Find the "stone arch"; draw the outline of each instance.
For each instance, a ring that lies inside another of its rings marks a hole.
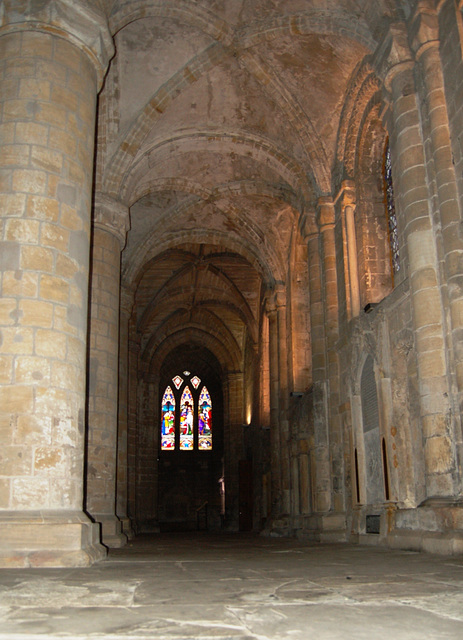
[[[102,179],[104,189],[106,193],[115,195],[119,194],[124,177],[129,169],[133,160],[142,146],[143,141],[152,129],[156,121],[163,113],[179,93],[213,67],[229,53],[220,43],[214,43],[203,51],[188,65],[179,69],[177,73],[155,93],[145,106],[119,143],[116,150],[106,164],[108,170]]]
[[[248,51],[243,51],[240,56],[240,60],[251,74],[258,80],[265,91],[283,112],[297,133],[303,144],[303,148],[307,155],[313,186],[316,192],[329,192],[330,182],[330,175],[327,156],[321,139],[311,121],[294,96],[285,88],[283,83],[274,75],[262,59],[257,57]]]
[[[357,151],[357,142],[362,120],[368,104],[380,90],[381,84],[374,71],[371,61],[367,58],[356,68],[351,79],[349,89],[346,93],[346,100],[343,107],[338,131],[336,155],[336,164],[334,172],[335,180],[340,181],[344,179],[353,179],[354,175]]]
[[[367,58],[358,67],[353,74],[342,113],[338,134],[334,179],[337,183],[347,178],[354,187],[351,197],[351,202],[355,212],[354,218],[355,248],[357,261],[356,268],[358,283],[359,308],[364,308],[368,304],[380,302],[392,289],[392,278],[388,226],[383,177],[385,144],[387,136],[382,120],[382,110],[383,106],[380,81],[375,74],[371,61]]]
[[[204,229],[196,229],[192,230],[182,230],[156,238],[149,238],[134,252],[132,260],[122,274],[122,284],[130,289],[140,278],[145,265],[157,255],[186,242],[196,242],[200,244],[218,244],[226,247],[247,259],[261,276],[266,287],[273,288],[275,281],[282,279],[282,268],[278,266],[278,260],[271,255],[241,238],[221,232]]]
[[[216,357],[220,364],[222,372],[239,371],[241,366],[240,355],[237,349],[231,349],[216,337],[203,330],[201,326],[180,327],[173,331],[157,344],[153,344],[149,357],[149,367],[151,372],[155,373],[167,356],[169,352],[178,346],[185,343],[196,344],[208,349]]]
[[[352,438],[352,473],[354,485],[353,490],[354,505],[365,507],[373,507],[378,508],[385,500],[383,476],[383,463],[381,441],[381,434],[379,392],[377,385],[377,366],[375,357],[369,350],[363,350],[358,354],[357,371],[353,379],[352,414],[353,433]],[[362,530],[364,525],[360,525]]]
[[[380,415],[378,397],[378,391],[375,371],[376,367],[374,358],[368,354],[364,360],[360,375],[360,397],[362,412],[362,433],[364,456],[364,470],[365,498],[367,504],[381,504],[385,500],[381,442]]]
[[[229,308],[235,314],[239,317],[250,332],[254,342],[257,340],[257,324],[254,318],[247,302],[242,294],[235,285],[226,276],[212,265],[208,264],[207,269],[214,272],[224,283],[224,288],[228,288],[231,295],[229,301],[211,299],[204,300],[196,303],[197,307],[206,307],[217,306]],[[168,298],[170,303],[174,302],[177,296],[180,306],[182,303],[183,291],[179,290],[176,295],[171,289],[173,284],[180,281],[184,276],[186,271],[195,268],[193,264],[187,264],[155,294],[149,303],[148,303],[142,316],[138,322],[138,330],[144,332],[147,328],[152,318],[156,313],[158,308],[162,305],[164,300]]]
[[[357,41],[371,51],[375,50],[377,43],[373,37],[369,28],[363,20],[337,8],[336,10],[322,9],[315,9],[277,17],[262,21],[256,21],[238,33],[239,40],[241,47],[248,48],[266,39],[273,39],[285,35],[302,35],[314,33],[324,35],[334,35],[346,37]]]
[[[381,121],[381,101],[376,94],[369,103],[362,122],[358,140],[358,151],[356,155],[355,181],[356,187],[356,230],[358,254],[359,280],[361,308],[365,308],[366,304],[379,302],[391,292],[393,284],[391,252],[384,182],[384,163],[387,134]]]
[[[109,17],[110,32],[114,35],[127,24],[136,20],[148,17],[159,17],[180,19],[206,33],[216,40],[227,44],[231,43],[233,34],[228,24],[222,20],[214,13],[200,6],[194,2],[186,0],[178,0],[174,3],[164,0],[131,0],[131,2],[117,3],[122,5],[114,9]]]
[[[227,131],[214,131],[205,130],[191,132],[185,131],[178,135],[162,140],[156,140],[148,147],[143,149],[143,153],[135,160],[131,159],[127,165],[124,177],[120,179],[118,190],[120,199],[132,204],[139,193],[146,189],[146,183],[150,182],[157,166],[161,166],[169,156],[172,149],[178,147],[179,143],[186,147],[188,153],[194,151],[220,154],[231,153],[251,159],[258,163],[268,163],[271,168],[295,193],[299,193],[308,201],[313,200],[313,192],[311,187],[307,182],[304,170],[297,162],[278,149],[271,141],[266,138],[245,132]]]

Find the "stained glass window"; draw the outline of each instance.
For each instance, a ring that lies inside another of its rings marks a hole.
[[[199,393],[201,380],[198,376],[189,374],[191,373],[184,370],[183,375],[188,376],[189,380],[177,375],[172,379],[175,388],[167,386],[162,398],[161,411],[161,450],[174,450],[178,447],[182,451],[198,449],[205,451],[212,451],[212,402],[210,393],[204,384]]]
[[[394,193],[392,178],[392,164],[389,144],[387,144],[385,152],[384,180],[385,184],[386,204],[388,220],[392,267],[395,274],[400,270],[399,252],[399,242],[397,224],[397,220],[395,208]]]
[[[212,405],[210,395],[206,386],[203,386],[200,394],[199,401],[198,428],[198,447],[202,450],[212,450]]]
[[[180,412],[180,450],[192,450],[194,443],[193,423],[194,421],[194,401],[188,385],[184,390],[181,397]]]
[[[172,390],[170,386],[168,386],[165,391],[162,401],[162,416],[161,439],[161,450],[171,450],[175,449],[175,398]]]
[[[191,379],[191,382],[194,388],[197,389],[201,381],[197,376],[193,376]]]
[[[183,379],[178,375],[172,379],[172,380],[177,390],[178,389],[179,389],[183,382]]]

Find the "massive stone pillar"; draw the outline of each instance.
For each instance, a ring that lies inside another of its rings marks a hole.
[[[463,405],[463,273],[462,268],[463,242],[461,236],[461,211],[450,137],[449,120],[445,95],[443,74],[439,50],[438,17],[432,5],[428,2],[418,2],[413,27],[415,56],[421,66],[424,85],[427,115],[429,124],[431,150],[434,168],[444,259],[444,269],[446,286],[445,299],[448,295],[449,317],[453,350],[453,365],[455,372],[457,392],[457,404],[455,414],[459,422]],[[449,422],[441,427],[441,436],[454,439],[454,424]],[[448,460],[449,464],[453,464],[453,455]]]
[[[104,19],[86,4],[45,0],[39,3],[23,3],[27,9],[21,14],[16,3],[3,4],[0,34],[0,124],[2,135],[0,192],[2,223],[0,227],[0,419],[2,442],[0,473],[0,565],[5,566],[83,566],[103,557],[105,552],[98,539],[98,529],[83,512],[83,470],[84,452],[87,316],[90,220],[96,100],[113,46]]]
[[[452,496],[454,492],[455,453],[449,428],[450,407],[445,342],[445,321],[441,296],[436,241],[430,211],[430,199],[426,174],[426,166],[421,127],[421,120],[413,70],[414,65],[408,45],[407,34],[401,24],[391,26],[390,37],[385,43],[379,65],[385,76],[385,85],[390,92],[392,115],[391,147],[393,160],[394,180],[400,194],[400,220],[403,230],[408,258],[415,346],[418,374],[421,421],[423,437],[426,475],[425,482],[427,498]]]
[[[97,193],[95,199],[92,244],[92,268],[90,284],[89,373],[88,396],[87,482],[87,492],[86,505],[88,513],[101,524],[102,542],[109,547],[119,547],[125,544],[126,536],[122,533],[121,522],[116,515],[116,483],[118,400],[120,270],[120,252],[125,243],[128,224],[128,208],[120,203]]]

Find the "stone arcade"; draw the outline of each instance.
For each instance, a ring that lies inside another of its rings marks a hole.
[[[463,2],[459,0],[29,0],[4,0],[0,7],[1,244],[0,249],[0,565],[4,567],[86,566],[138,532],[202,529],[251,530],[321,542],[358,542],[451,554],[463,552],[462,406],[463,396]],[[195,374],[207,386],[212,406],[212,451],[199,448],[198,419],[194,417],[192,451],[161,448],[162,399],[176,374],[187,381]]]

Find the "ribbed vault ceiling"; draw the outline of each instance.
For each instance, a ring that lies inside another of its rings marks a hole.
[[[177,347],[182,332],[209,348],[233,351],[233,364],[242,360],[246,341],[257,342],[263,293],[276,284],[287,285],[294,248],[306,219],[312,219],[318,198],[333,191],[333,169],[338,177],[346,177],[343,162],[346,133],[339,134],[348,95],[364,62],[372,55],[391,17],[399,17],[409,9],[406,1],[397,10],[395,2],[362,0],[242,0],[154,1],[102,0],[114,33],[116,49],[100,100],[97,187],[130,206],[131,227],[122,259],[123,284],[134,294],[136,319],[145,357],[150,361],[166,341]]]

